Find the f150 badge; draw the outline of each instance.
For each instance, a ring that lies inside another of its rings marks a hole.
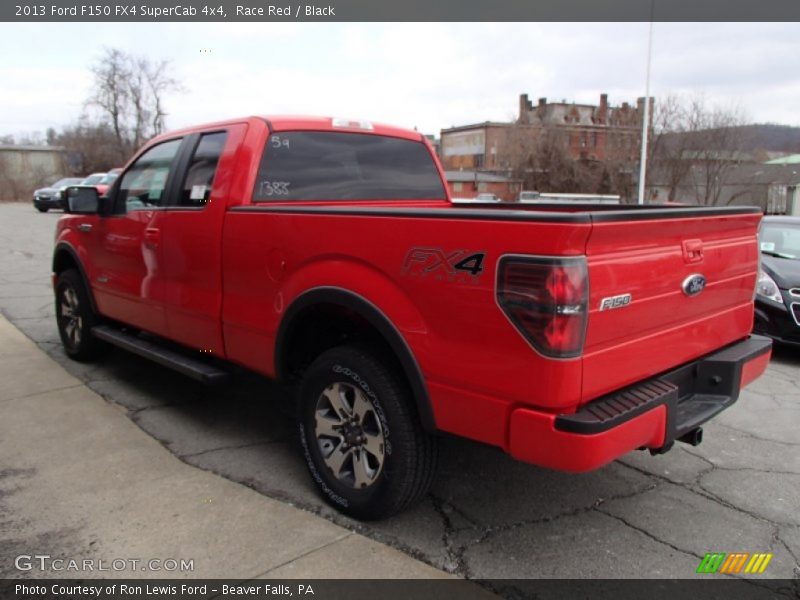
[[[600,301],[600,311],[622,308],[629,305],[632,300],[632,295],[630,293],[604,298]]]
[[[483,263],[487,253],[467,250],[458,250],[446,251],[440,248],[426,247],[416,247],[410,249],[406,254],[401,271],[402,275],[425,277],[431,276],[438,280],[456,281],[463,282],[475,281],[484,271]]]

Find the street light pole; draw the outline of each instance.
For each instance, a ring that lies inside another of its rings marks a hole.
[[[650,80],[652,45],[653,21],[654,4],[655,0],[651,0],[651,17],[649,25],[647,61],[646,72],[646,84],[644,108],[642,123],[642,136],[639,181],[638,204],[644,204],[645,187],[647,156],[649,126],[650,110]]]

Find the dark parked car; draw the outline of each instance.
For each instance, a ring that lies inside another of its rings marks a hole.
[[[85,178],[62,178],[48,187],[35,190],[33,194],[33,204],[35,208],[41,212],[46,212],[51,208],[55,208],[64,209],[64,191],[67,187],[80,184]]]
[[[759,273],[755,306],[755,321],[754,330],[781,342],[800,345],[800,217],[765,217],[762,222],[759,240],[761,255],[761,269]]]

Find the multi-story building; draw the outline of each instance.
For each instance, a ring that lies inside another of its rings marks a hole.
[[[601,94],[599,105],[558,102],[547,102],[547,98],[540,98],[534,106],[525,93],[519,98],[519,115],[515,122],[486,122],[449,128],[441,130],[441,156],[445,169],[472,169],[494,171],[503,171],[512,168],[514,150],[522,143],[535,144],[544,132],[557,135],[573,160],[604,161],[614,160],[634,161],[638,159],[645,98],[639,98],[635,106],[625,102],[619,106],[609,106],[607,94]],[[652,116],[653,98],[650,102]]]

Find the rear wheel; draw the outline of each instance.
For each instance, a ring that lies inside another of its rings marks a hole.
[[[308,369],[300,389],[300,435],[308,468],[323,497],[338,510],[353,517],[366,520],[387,517],[404,509],[423,498],[427,493],[432,482],[438,457],[437,439],[423,430],[404,380],[368,347],[344,346],[324,352]]]
[[[56,318],[59,332],[66,354],[71,358],[78,361],[88,361],[96,357],[101,351],[107,347],[105,343],[91,335],[91,328],[99,322],[98,316],[92,309],[87,289],[83,279],[79,272],[73,268],[64,271],[58,275],[55,292],[56,300]]]

